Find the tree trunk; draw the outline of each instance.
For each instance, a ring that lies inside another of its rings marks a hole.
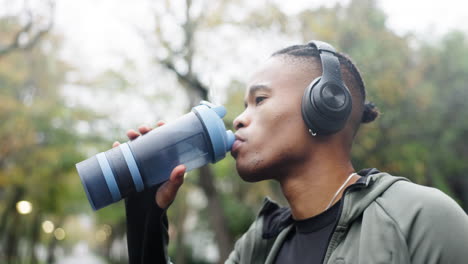
[[[229,256],[230,251],[232,250],[232,246],[231,242],[232,240],[231,235],[229,231],[224,211],[222,207],[221,198],[216,189],[214,184],[215,180],[212,170],[209,166],[204,166],[200,168],[199,183],[207,197],[208,203],[208,207],[210,218],[211,223],[212,221],[212,226],[215,232],[215,237],[218,243],[220,258],[219,262],[223,263],[225,259]]]
[[[24,193],[24,188],[17,186],[12,187],[13,190],[9,200],[7,197],[6,205],[1,217],[0,228],[0,235],[2,235],[2,248],[0,254],[4,254],[7,260],[7,263],[13,263],[15,256],[17,252],[18,234],[18,226],[19,216],[16,210],[16,203],[20,200]]]
[[[39,263],[35,252],[35,247],[38,241],[39,241],[40,231],[40,223],[41,215],[38,211],[35,215],[32,225],[31,236],[31,238],[29,242],[30,246],[29,245],[30,255],[30,263],[33,264]]]
[[[208,87],[203,84],[198,76],[192,71],[193,67],[193,58],[195,54],[194,39],[199,18],[192,17],[190,11],[192,4],[192,0],[186,0],[185,21],[181,27],[185,35],[184,52],[183,59],[188,67],[187,72],[181,72],[175,66],[174,59],[180,53],[173,49],[164,39],[161,35],[159,36],[162,41],[162,45],[168,50],[169,54],[165,59],[160,59],[160,63],[175,74],[180,84],[186,88],[187,93],[191,106],[198,104],[200,100],[208,100]],[[217,244],[219,248],[220,258],[220,262],[224,262],[232,248],[231,238],[219,195],[215,187],[215,180],[211,167],[205,166],[199,169],[199,184],[207,198],[211,224],[214,230]]]
[[[51,264],[55,263],[55,249],[57,245],[58,241],[55,237],[55,236],[52,235],[51,237],[51,241],[50,242],[47,250],[47,254],[46,263]],[[63,225],[64,219],[62,218],[58,220],[57,227],[59,227]]]
[[[179,264],[183,264],[187,263],[186,245],[184,244],[185,236],[184,224],[187,216],[187,212],[188,208],[186,202],[186,194],[185,190],[179,190],[178,195],[178,199],[183,202],[178,204],[177,208],[172,208],[177,210],[176,220],[174,224],[177,229],[175,240],[175,244],[177,251],[175,258],[175,263]]]
[[[7,201],[7,205],[4,210],[1,217],[0,226],[0,234],[5,234],[6,232],[6,228],[8,219],[11,215],[15,213],[16,208],[16,204],[24,194],[24,188],[17,186],[13,186],[12,189],[13,189],[11,197],[12,198]]]
[[[53,236],[52,235],[47,251],[47,258],[46,263],[52,264],[55,263],[55,252],[54,252],[56,247],[57,241],[57,239]]]
[[[20,224],[18,224],[19,222],[19,215],[16,211],[15,213],[14,211],[13,216],[11,228],[10,227],[7,231],[5,245],[5,253],[7,261],[7,263],[14,263],[18,262],[19,258],[18,254],[19,230]]]

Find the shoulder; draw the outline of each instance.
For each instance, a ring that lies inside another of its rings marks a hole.
[[[460,206],[450,197],[438,189],[424,186],[405,181],[397,181],[384,192],[375,202],[385,213],[394,224],[396,228],[400,230],[405,239],[410,253],[415,263],[436,263],[435,260],[445,260],[441,263],[462,263],[458,260],[468,257],[465,246],[468,242],[468,216]]]
[[[438,189],[421,185],[406,181],[397,181],[389,187],[376,201],[381,206],[392,216],[396,219],[400,219],[410,217],[416,217],[420,218],[421,216],[428,217],[424,220],[428,223],[444,219],[445,220],[452,218],[459,218],[468,221],[467,215],[459,205],[450,197]]]

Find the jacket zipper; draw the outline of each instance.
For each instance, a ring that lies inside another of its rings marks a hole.
[[[334,225],[333,230],[328,239],[327,244],[327,249],[324,254],[320,263],[321,263],[325,264],[325,260],[328,253],[331,249],[330,247],[330,243],[332,239],[335,234],[335,232],[341,217],[346,195],[349,191],[366,186],[366,182],[359,182],[354,184],[347,187],[344,191],[341,200],[341,202],[338,214],[337,220]]]

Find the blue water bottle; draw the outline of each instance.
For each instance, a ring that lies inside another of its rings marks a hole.
[[[75,165],[92,208],[96,210],[118,201],[135,191],[140,192],[145,189],[167,180],[172,170],[179,164],[184,164],[187,171],[200,167],[210,162],[214,163],[224,158],[226,154],[230,150],[235,139],[231,130],[226,131],[222,118],[226,115],[226,109],[222,106],[214,105],[203,100],[199,105],[193,108],[191,112],[184,115],[172,122],[151,131],[134,140],[122,144],[105,152],[100,153]]]

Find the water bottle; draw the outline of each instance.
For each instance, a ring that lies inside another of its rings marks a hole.
[[[165,125],[151,131],[144,135],[115,147],[76,164],[77,170],[92,208],[96,210],[118,201],[135,191],[140,192],[145,189],[168,180],[171,172],[177,165],[184,164],[187,171],[200,167],[210,162],[214,163],[224,158],[226,154],[230,150],[235,139],[234,135],[231,130],[226,131],[222,118],[226,115],[225,107],[202,101],[199,106],[194,107],[192,111]]]

